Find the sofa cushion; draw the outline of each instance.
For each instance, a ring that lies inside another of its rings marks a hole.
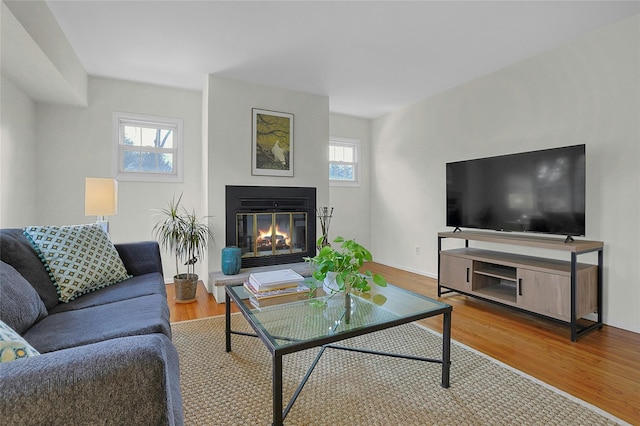
[[[22,229],[13,228],[11,229],[0,229],[0,259],[14,268],[32,285],[39,295],[48,310],[59,304],[56,288],[49,275],[32,245],[23,233]]]
[[[159,245],[156,241],[145,241],[141,242],[135,242],[115,244],[115,247],[119,254],[127,270],[131,275],[135,276],[147,274],[153,272],[158,272],[162,274],[163,270],[160,252]]]
[[[25,332],[23,336],[32,346],[42,353],[50,352],[66,348],[74,347],[120,337],[156,333],[162,333],[171,338],[171,331],[169,321],[169,311],[166,298],[160,295],[149,295],[113,303],[49,315]]]
[[[40,354],[15,331],[4,322],[0,321],[0,363],[12,361],[23,358],[26,358],[38,355]]]
[[[116,302],[142,296],[157,294],[161,295],[166,299],[166,286],[160,273],[152,273],[139,276],[135,276],[126,280],[85,295],[67,303],[60,303],[50,311],[51,314],[79,309]]]
[[[86,225],[56,226],[31,226],[24,229],[25,234],[30,240],[45,266],[54,279],[57,288],[60,302],[67,302],[79,296],[95,290],[121,281],[130,277],[125,268],[115,248],[102,228],[96,224]]]
[[[35,290],[26,279],[11,266],[0,260],[0,319],[18,333],[22,333],[36,322],[43,318],[48,314],[45,306]]]

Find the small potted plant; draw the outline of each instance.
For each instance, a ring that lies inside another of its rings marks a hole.
[[[153,229],[153,233],[163,250],[167,250],[174,253],[176,264],[176,273],[174,279],[176,302],[181,303],[188,303],[196,300],[197,283],[199,278],[195,271],[195,265],[200,257],[204,254],[209,238],[213,238],[209,225],[196,215],[195,211],[189,212],[180,205],[182,193],[176,202],[174,196],[166,208],[160,211],[163,219],[156,223]],[[180,273],[180,264],[181,260],[186,267],[186,273]]]
[[[384,287],[388,284],[381,274],[374,274],[369,271],[359,272],[365,262],[372,262],[372,256],[369,250],[352,240],[347,240],[339,236],[332,242],[341,244],[339,248],[334,248],[329,245],[324,246],[315,257],[307,257],[303,259],[315,266],[313,276],[316,280],[324,283],[324,288],[332,294],[343,292],[348,295],[353,289],[365,293],[371,289],[369,284],[371,279],[375,284]],[[322,236],[318,241],[319,246],[322,242]]]

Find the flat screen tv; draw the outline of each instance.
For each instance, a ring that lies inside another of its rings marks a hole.
[[[570,236],[585,236],[585,144],[565,147],[447,163],[446,168],[447,226],[459,228],[473,228],[509,231],[546,233]]]

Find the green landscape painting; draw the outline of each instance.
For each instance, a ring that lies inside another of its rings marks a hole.
[[[253,174],[261,174],[287,176],[293,176],[293,115],[289,114],[255,109],[253,111],[254,124],[253,147],[254,154],[253,165]]]

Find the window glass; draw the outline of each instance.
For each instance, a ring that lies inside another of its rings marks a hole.
[[[123,154],[124,171],[137,171],[140,167],[140,152],[136,151],[124,151]]]
[[[337,180],[354,181],[354,168],[352,165],[336,164],[330,164],[330,179]]]

